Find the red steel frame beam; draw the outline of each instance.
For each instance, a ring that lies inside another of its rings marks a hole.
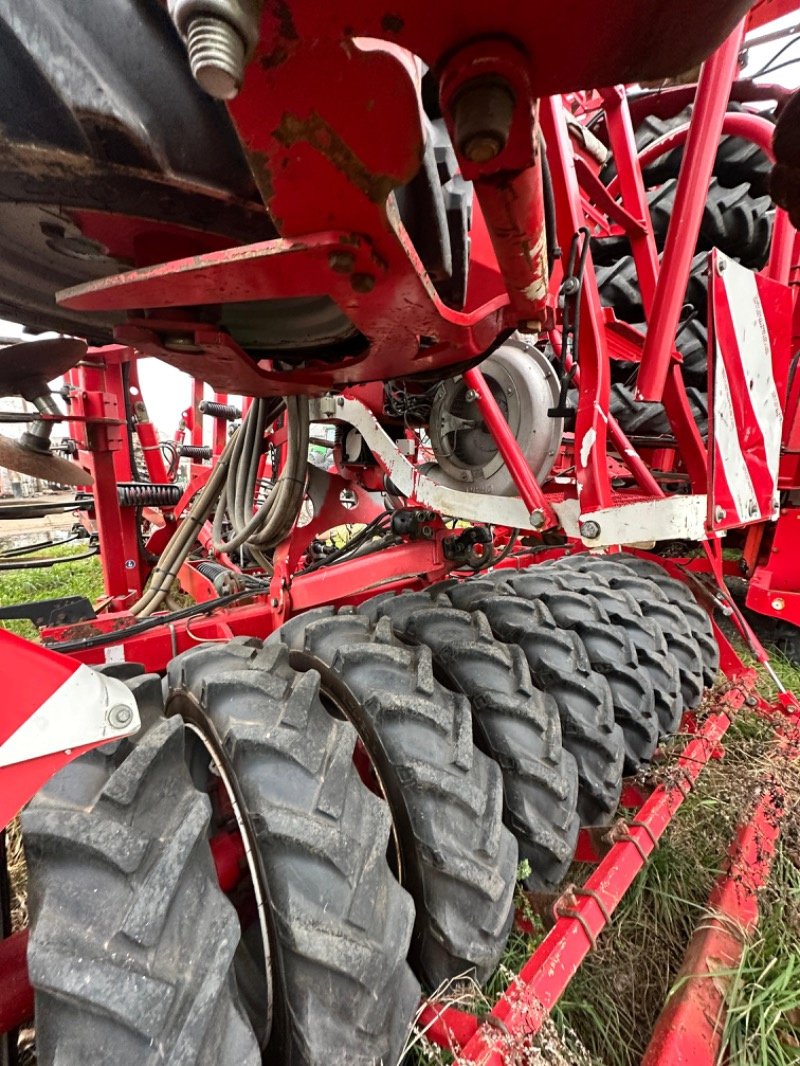
[[[536,528],[541,529],[552,527],[558,522],[523,454],[520,444],[514,436],[480,370],[475,368],[464,372],[463,378],[468,387],[475,392],[478,408],[493,438]]]
[[[730,976],[740,962],[748,937],[758,922],[758,892],[768,882],[780,829],[780,822],[786,807],[783,790],[773,784],[759,799],[748,822],[740,826],[730,850],[727,869],[716,883],[708,902],[709,913],[691,939],[683,964],[675,982],[675,989],[657,1023],[641,1066],[715,1066],[721,1049],[726,995]]]
[[[703,66],[696,95],[693,118],[676,190],[674,205],[666,240],[661,269],[637,382],[638,399],[657,402],[662,399],[671,361],[673,347],[685,291],[685,284],[696,245],[731,86],[735,76],[744,30],[744,21]]]
[[[575,457],[576,473],[581,510],[587,512],[610,506],[612,501],[607,465],[607,425],[606,414],[609,405],[610,373],[605,331],[602,322],[602,311],[595,273],[590,255],[587,259],[580,296],[581,325],[578,356],[582,377],[576,421],[576,440],[583,442]],[[559,243],[563,249],[568,249],[574,236],[585,226],[574,157],[561,97],[549,97],[541,101],[539,119],[547,147],[554,191]]]

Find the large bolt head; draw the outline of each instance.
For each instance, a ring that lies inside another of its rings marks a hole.
[[[456,97],[453,106],[456,148],[469,161],[477,164],[486,163],[497,157],[505,147],[510,133],[514,108],[514,99],[510,86],[499,80],[478,78],[466,84]]]
[[[107,713],[107,719],[112,728],[117,729],[122,729],[129,725],[133,718],[133,712],[131,708],[125,704],[118,704],[111,707]]]

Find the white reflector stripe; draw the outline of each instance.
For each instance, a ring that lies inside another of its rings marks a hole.
[[[756,504],[755,490],[746,461],[740,446],[728,377],[719,343],[717,343],[714,373],[714,431],[716,455],[719,465],[723,470],[733,504],[740,519],[748,518],[751,503]],[[719,500],[719,492],[714,497]]]
[[[764,440],[764,454],[773,492],[777,484],[782,428],[782,410],[774,379],[771,347],[755,274],[730,262],[722,278],[729,296],[728,304],[737,341],[739,355],[756,422],[760,429]]]
[[[6,766],[104,740],[118,739],[136,732],[141,724],[136,701],[130,689],[118,679],[101,674],[82,663],[0,747],[0,766]]]

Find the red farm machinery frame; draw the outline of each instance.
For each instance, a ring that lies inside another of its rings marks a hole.
[[[748,611],[800,625],[800,575],[794,549],[800,486],[797,272],[800,241],[783,208],[775,210],[768,258],[756,272],[717,249],[707,252],[708,426],[702,433],[684,378],[677,335],[721,137],[740,137],[772,160],[774,123],[751,106],[761,89],[737,75],[745,34],[797,9],[795,3],[732,4],[721,25],[704,30],[702,4],[674,4],[687,30],[665,35],[638,63],[627,61],[653,12],[622,1],[601,17],[594,4],[579,3],[580,36],[570,38],[556,6],[532,21],[518,5],[461,4],[456,36],[450,7],[402,0],[389,12],[361,0],[335,5],[265,5],[241,86],[228,107],[265,204],[280,224],[277,239],[181,257],[180,250],[58,295],[70,310],[116,314],[115,344],[90,348],[65,376],[66,414],[42,412],[43,423],[66,423],[77,463],[92,476],[75,501],[82,522],[99,541],[106,596],[86,617],[50,614],[40,648],[0,632],[0,669],[11,693],[0,726],[0,810],[5,825],[54,771],[99,744],[135,733],[139,712],[121,682],[86,668],[132,662],[162,674],[171,659],[199,643],[268,636],[309,608],[359,605],[378,593],[426,589],[468,569],[520,570],[567,553],[635,550],[687,584],[710,614],[725,615],[768,670],[768,658],[725,578],[746,577]],[[428,1037],[467,1061],[510,1064],[521,1039],[537,1032],[710,759],[719,758],[732,717],[745,703],[769,714],[782,750],[797,755],[796,700],[787,692],[768,704],[756,691],[756,677],[714,621],[724,678],[708,714],[683,719],[689,738],[668,785],[623,791],[623,816],[601,835],[582,829],[577,855],[595,868],[583,886],[557,894],[551,930],[485,1019],[429,1001],[420,1019]],[[708,903],[713,915],[689,945],[683,981],[655,1028],[646,1064],[718,1062],[724,994],[702,974],[709,957],[734,965],[758,916],[757,895],[769,874],[783,810],[779,789],[767,789],[732,842],[727,868]],[[257,478],[274,486],[288,469],[293,403],[303,401],[311,424],[339,427],[324,443],[335,465],[313,469],[304,488],[310,511],[272,546],[266,569],[234,547],[222,551],[210,514],[196,507],[235,460],[230,423],[269,408]],[[392,190],[410,181],[419,165],[423,136],[417,87],[423,64],[436,72],[441,109],[463,178],[475,186],[468,288],[458,311],[440,298],[405,228],[394,221]],[[427,466],[429,443],[409,424],[387,432],[384,382],[445,370],[461,376],[512,481],[512,492],[494,496],[437,482]],[[480,365],[512,332],[546,346],[561,372],[560,409],[571,389],[575,413],[546,475],[537,476]],[[326,295],[350,319],[363,343],[333,360],[310,356],[299,368],[274,357],[254,359],[224,326],[221,307]],[[165,451],[149,418],[137,374],[137,359],[155,355],[190,375],[193,390],[175,439]],[[641,330],[604,305],[591,248],[605,237],[627,241],[647,327]],[[25,974],[24,933],[0,942],[0,1032],[26,1021],[34,1005]],[[635,372],[635,403],[662,406],[669,430],[662,441],[640,441],[611,409],[612,363]],[[676,150],[682,159],[663,248],[656,242],[644,172]],[[332,528],[357,525],[393,533],[381,551],[335,555],[335,565],[318,565],[314,543]],[[654,105],[673,117],[691,102],[692,115],[640,149],[635,140],[636,116]],[[652,82],[702,60],[697,85],[666,84],[653,104],[614,82]],[[236,841],[222,839],[212,848],[222,885],[235,881],[242,853]],[[648,553],[664,540],[703,549],[663,558]],[[169,547],[189,532],[195,549],[167,568]],[[613,156],[615,176],[602,179],[595,140]],[[63,706],[94,686],[64,732]],[[194,602],[164,611],[173,583]],[[140,606],[162,575],[164,596]],[[736,564],[722,554],[729,542],[742,548]],[[390,528],[381,493],[396,501]],[[345,443],[350,429],[359,435],[355,453]],[[674,56],[694,40],[697,55]],[[86,216],[87,233],[105,223]],[[176,480],[181,458],[188,480]]]

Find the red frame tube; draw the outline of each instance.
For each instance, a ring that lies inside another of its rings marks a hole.
[[[0,1034],[7,1033],[20,1027],[33,1016],[34,1006],[34,994],[28,978],[27,959],[28,929],[17,932],[6,938],[0,938]]]
[[[744,26],[743,21],[717,51],[703,66],[698,85],[693,116],[676,190],[673,210],[667,235],[659,279],[656,289],[637,382],[637,398],[658,403],[663,397],[688,276],[700,226],[732,82],[736,73]]]
[[[476,393],[476,399],[480,412],[496,443],[506,465],[530,514],[540,510],[543,520],[536,528],[545,528],[556,524],[557,520],[527,462],[482,373],[477,367],[464,372],[464,380],[468,387]]]
[[[593,265],[589,256],[586,263],[580,297],[581,325],[578,356],[582,374],[576,422],[576,438],[585,444],[575,456],[576,475],[582,513],[611,506],[612,498],[607,460],[607,413],[609,404],[610,372],[602,309]],[[562,97],[548,97],[540,102],[540,122],[547,147],[554,191],[559,242],[563,250],[569,249],[573,237],[585,226],[573,151],[566,122]]]
[[[694,1066],[712,1066],[719,1061],[723,1032],[722,1021],[728,981],[741,959],[748,936],[758,922],[758,892],[767,883],[774,858],[781,820],[786,810],[785,795],[779,787],[773,786],[759,800],[748,821],[740,826],[730,849],[727,868],[714,887],[708,902],[709,915],[705,917],[691,939],[672,994],[654,1029],[641,1066],[674,1066],[685,1063]]]

